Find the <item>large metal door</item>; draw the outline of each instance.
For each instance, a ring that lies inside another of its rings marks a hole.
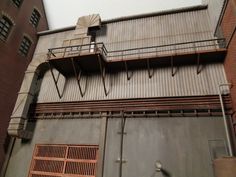
[[[216,140],[220,140],[225,141],[225,132],[222,118],[217,117],[185,118],[175,118],[127,118],[125,124],[123,139],[123,146],[122,143],[122,138],[121,125],[122,119],[109,119],[108,123],[106,147],[104,170],[104,177],[155,177],[200,177],[213,177],[210,151],[212,150],[209,146],[209,142]],[[218,143],[215,153],[227,154],[224,143]],[[156,172],[156,162],[160,162],[163,168],[163,172]],[[122,151],[122,160],[120,156]],[[122,168],[119,167],[122,163]]]

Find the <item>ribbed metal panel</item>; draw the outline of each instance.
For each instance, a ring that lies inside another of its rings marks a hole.
[[[44,77],[42,83],[38,98],[38,103],[49,102],[66,102],[71,101],[94,100],[116,99],[135,98],[163,97],[205,95],[209,95],[218,94],[218,85],[222,83],[227,83],[226,79],[223,64],[209,64],[204,67],[200,74],[196,75],[196,66],[185,66],[179,67],[177,72],[173,78],[171,75],[171,69],[170,67],[155,69],[154,72],[154,76],[149,80],[147,70],[134,71],[130,81],[127,80],[125,71],[114,74],[106,74],[106,83],[109,91],[108,96],[105,96],[102,83],[101,76],[99,75],[87,76],[87,87],[84,97],[80,97],[79,88],[75,78],[68,78],[66,82],[64,93],[63,97],[60,100],[57,94],[55,86],[52,79],[51,73],[47,72]],[[85,77],[83,76],[81,81],[81,85],[85,86]]]
[[[121,21],[110,23],[105,24],[100,31],[97,32],[96,42],[104,42],[108,50],[116,50],[132,48],[140,47],[153,46],[192,41],[211,39],[213,38],[213,33],[211,29],[211,24],[209,20],[208,10],[200,10],[196,11],[193,11],[171,14],[135,19],[125,21]]]

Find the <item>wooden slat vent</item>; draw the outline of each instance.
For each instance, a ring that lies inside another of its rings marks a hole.
[[[71,177],[69,176],[78,177],[95,177],[96,168],[98,155],[98,146],[91,146],[59,145],[36,145],[35,148],[33,158],[31,164],[31,168],[29,173],[29,177]]]

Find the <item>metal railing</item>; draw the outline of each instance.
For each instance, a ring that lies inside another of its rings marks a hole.
[[[194,53],[199,51],[212,50],[216,50],[227,47],[225,45],[225,41],[224,37],[219,39],[212,39],[195,41],[187,42],[177,43],[162,45],[144,47],[119,50],[108,51],[105,46],[104,43],[94,43],[79,45],[70,46],[54,48],[48,49],[48,55],[49,59],[60,58],[70,57],[75,56],[86,55],[96,53],[100,53],[104,56],[106,60],[127,59],[132,58],[155,57],[169,55],[177,55],[181,53]]]

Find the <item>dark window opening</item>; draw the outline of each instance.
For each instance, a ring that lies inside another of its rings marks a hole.
[[[22,3],[22,0],[12,0],[13,3],[18,7],[20,7]]]
[[[0,20],[0,39],[4,40],[4,42],[7,38],[10,32],[13,25],[12,23],[7,17],[3,16]]]
[[[97,163],[98,153],[98,146],[90,146],[82,145],[84,146],[72,145],[36,145],[35,148],[30,170],[29,177],[48,176],[52,177],[57,176],[84,176],[95,177]]]
[[[26,37],[24,36],[22,41],[20,45],[19,51],[23,56],[27,56],[28,53],[31,45],[31,41]]]
[[[34,9],[31,16],[30,21],[35,28],[37,27],[40,19],[40,13],[35,9]]]

